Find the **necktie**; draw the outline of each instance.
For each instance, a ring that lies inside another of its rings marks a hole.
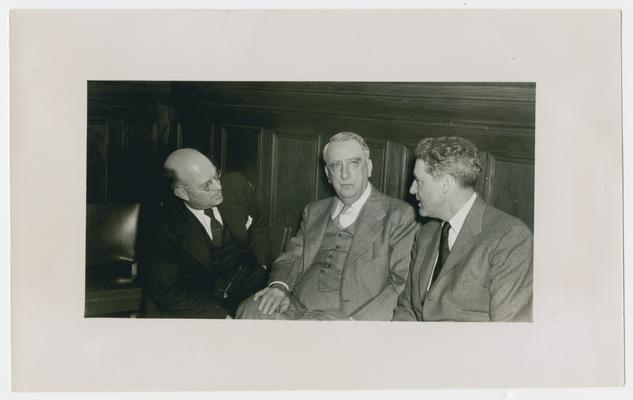
[[[338,220],[339,224],[342,228],[345,228],[351,225],[353,222],[351,213],[352,209],[351,205],[345,204],[338,216]]]
[[[449,231],[451,227],[449,223],[445,222],[442,227],[441,234],[439,250],[437,260],[434,269],[431,282],[431,287],[436,280],[445,262],[448,257],[450,251],[448,241]]]
[[[203,211],[210,219],[210,225],[212,236],[212,242],[216,247],[220,247],[222,243],[223,226],[215,217],[212,209],[207,209]]]

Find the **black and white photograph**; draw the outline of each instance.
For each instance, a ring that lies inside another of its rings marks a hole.
[[[519,398],[529,391],[562,388],[569,399],[598,387],[616,393],[627,384],[625,315],[629,316],[623,221],[627,202],[623,124],[623,13],[616,9],[475,9],[470,3],[451,9],[202,9],[183,3],[183,9],[12,9],[8,17],[10,130],[10,274],[0,282],[10,288],[10,386],[15,392],[168,395],[172,393],[237,393],[292,398],[311,392],[362,391],[389,397],[391,392],[432,393],[460,399],[462,391],[480,391],[494,398]]]
[[[535,84],[531,82],[176,82],[88,81],[86,259],[86,317],[223,318],[301,320],[448,321],[465,322],[532,321]]]

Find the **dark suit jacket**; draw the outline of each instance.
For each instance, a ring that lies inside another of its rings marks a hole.
[[[441,221],[434,220],[424,225],[417,234],[414,246],[412,267],[404,293],[400,297],[393,320],[458,321],[531,321],[533,240],[532,233],[523,222],[487,204],[478,196],[470,211],[438,277],[427,293],[427,288],[439,246],[441,226]]]
[[[391,320],[398,296],[403,291],[409,268],[411,249],[417,225],[413,208],[405,202],[386,196],[373,187],[371,194],[358,217],[356,231],[343,269],[340,292],[340,318],[350,317],[360,320]],[[270,281],[281,281],[286,283],[300,302],[304,296],[318,296],[318,274],[310,273],[310,268],[318,251],[335,204],[335,198],[333,197],[309,204],[305,209],[298,234],[289,243],[285,251],[273,264]]]
[[[141,259],[140,268],[146,291],[145,316],[152,317],[213,318],[223,318],[227,314],[223,303],[212,295],[214,286],[219,279],[228,279],[228,275],[235,274],[232,269],[219,271],[213,267],[211,240],[201,224],[179,199],[175,199],[163,207],[158,223],[148,236]],[[244,298],[265,285],[268,272],[260,266],[269,264],[271,251],[267,220],[256,205],[254,190],[241,174],[229,173],[222,177],[224,202],[218,207],[224,223],[230,230],[241,250],[241,260],[245,257],[258,266],[252,272],[258,276],[249,277],[251,286]],[[252,222],[247,230],[246,224],[250,215]]]

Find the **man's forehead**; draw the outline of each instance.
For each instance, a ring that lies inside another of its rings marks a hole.
[[[413,172],[414,176],[419,177],[423,176],[424,174],[428,174],[426,167],[426,165],[422,159],[416,159]]]
[[[328,147],[327,151],[327,155],[330,160],[336,159],[337,160],[345,160],[359,158],[363,158],[363,152],[361,147],[359,143],[354,140],[347,140],[343,141],[331,142]]]

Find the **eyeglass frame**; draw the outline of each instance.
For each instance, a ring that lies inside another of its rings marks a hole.
[[[175,188],[177,189],[194,190],[199,191],[210,192],[214,189],[210,186],[215,183],[220,184],[220,180],[222,175],[222,173],[220,170],[216,170],[216,175],[204,184],[204,187],[192,187],[182,186]]]

